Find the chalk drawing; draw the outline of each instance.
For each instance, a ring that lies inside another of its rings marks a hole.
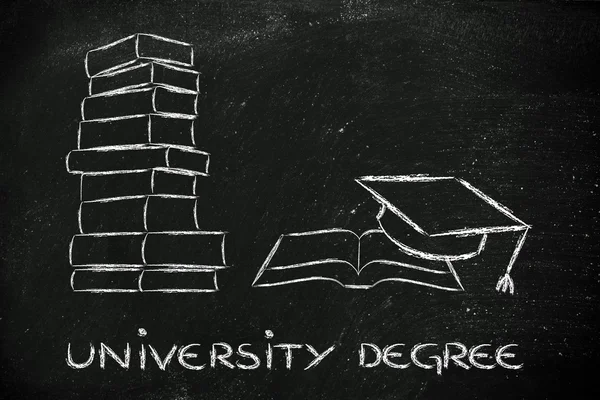
[[[65,159],[67,172],[80,176],[79,207],[77,214],[79,233],[74,235],[69,245],[69,261],[73,269],[70,285],[75,292],[108,293],[124,292],[205,293],[218,291],[217,273],[228,267],[225,257],[225,231],[204,230],[202,216],[198,214],[198,179],[208,179],[210,154],[196,147],[195,126],[198,110],[200,73],[194,69],[194,54],[191,44],[150,34],[138,33],[89,51],[85,58],[85,68],[89,81],[89,95],[81,103],[81,120],[77,134],[77,146]]]
[[[454,263],[478,257],[484,250],[489,235],[506,232],[521,232],[507,267],[496,285],[497,291],[514,293],[514,283],[510,274],[531,226],[516,217],[511,211],[464,180],[458,178],[421,175],[402,175],[398,176],[364,176],[355,180],[382,206],[376,217],[379,228],[359,234],[339,228],[281,235],[265,259],[253,283],[253,287],[269,287],[311,281],[332,281],[346,288],[357,289],[369,289],[383,282],[404,282],[447,291],[465,291]],[[321,249],[319,254],[312,254],[310,249]]]

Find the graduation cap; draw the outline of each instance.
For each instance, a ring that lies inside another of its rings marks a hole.
[[[465,260],[479,255],[484,249],[488,234],[504,232],[521,232],[505,273],[499,280],[496,289],[500,291],[514,293],[514,284],[509,274],[524,242],[530,226],[519,219],[507,208],[483,193],[464,180],[453,177],[434,177],[426,175],[402,175],[398,176],[366,176],[355,179],[382,205],[377,219],[381,228],[388,238],[406,253],[418,258],[443,261]]]

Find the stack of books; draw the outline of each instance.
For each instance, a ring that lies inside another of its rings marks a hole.
[[[89,96],[83,100],[76,148],[66,156],[67,172],[80,175],[80,206],[78,212],[79,234],[74,235],[69,246],[69,259],[74,270],[70,279],[73,291],[104,292],[131,292],[148,291],[171,292],[209,292],[218,290],[217,272],[225,268],[225,232],[206,230],[198,211],[198,196],[206,196],[202,189],[208,176],[210,155],[196,147],[194,126],[197,115],[200,75],[193,67],[193,50],[190,44],[150,34],[136,34],[87,52],[84,66],[89,79]]]

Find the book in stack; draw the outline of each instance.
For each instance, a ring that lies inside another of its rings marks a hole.
[[[69,248],[69,259],[74,270],[70,279],[73,291],[116,292],[158,291],[165,292],[209,292],[218,290],[217,273],[226,267],[225,254],[225,232],[207,229],[199,212],[198,198],[207,194],[201,189],[207,184],[210,155],[196,147],[194,127],[197,114],[200,74],[193,68],[193,50],[190,44],[148,34],[136,34],[88,52],[85,61],[86,72],[89,78],[89,95],[82,102],[76,149],[71,151],[66,158],[67,172],[80,175],[80,204],[78,212],[79,233],[72,238]]]

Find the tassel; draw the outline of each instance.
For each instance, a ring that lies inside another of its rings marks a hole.
[[[505,275],[500,278],[496,286],[497,291],[506,293],[508,289],[510,293],[510,294],[514,294],[514,283],[512,279],[508,273],[505,274]]]

